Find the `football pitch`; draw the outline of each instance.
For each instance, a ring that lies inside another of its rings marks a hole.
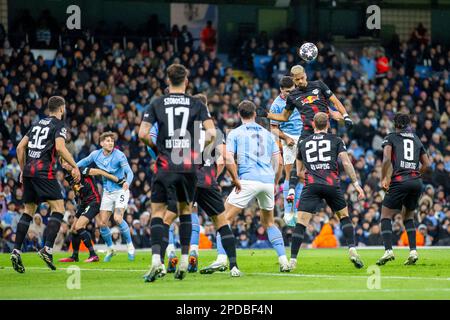
[[[27,271],[23,274],[18,274],[12,269],[8,254],[0,254],[0,299],[149,299],[153,300],[206,299],[222,300],[233,299],[256,299],[261,300],[284,299],[389,299],[450,299],[450,249],[419,250],[420,259],[415,266],[403,266],[408,254],[407,250],[395,250],[396,260],[378,268],[374,263],[383,254],[383,250],[358,250],[365,264],[364,269],[356,269],[348,259],[347,249],[312,249],[300,251],[297,269],[289,273],[280,273],[276,255],[273,250],[238,250],[238,263],[243,276],[239,278],[230,278],[229,271],[207,275],[197,273],[189,273],[183,281],[175,280],[171,273],[153,283],[144,283],[142,276],[147,270],[150,260],[150,251],[138,251],[135,262],[128,262],[126,253],[120,253],[109,263],[102,262],[87,264],[82,262],[69,264],[56,263],[57,271],[50,271],[35,253],[22,254],[22,258]],[[212,250],[200,250],[199,267],[203,267],[213,261],[216,253]],[[55,259],[67,256],[66,254],[56,254]],[[79,267],[79,272],[71,271],[73,266]],[[73,288],[79,282],[80,289]],[[88,258],[82,253],[81,260]]]

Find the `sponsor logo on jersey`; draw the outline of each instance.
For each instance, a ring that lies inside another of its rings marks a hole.
[[[317,95],[319,92],[319,90],[317,89],[315,89],[311,92],[315,95]]]
[[[319,100],[319,96],[318,95],[314,95],[312,96],[308,96],[305,98],[301,100],[302,105],[309,104],[310,104],[318,100]]]

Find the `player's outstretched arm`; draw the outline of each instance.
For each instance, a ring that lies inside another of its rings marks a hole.
[[[293,111],[294,110],[289,110],[285,108],[282,113],[268,113],[267,116],[268,119],[283,122],[287,122]]]
[[[94,161],[94,153],[98,152],[97,150],[92,152],[88,155],[88,156],[84,158],[77,162],[77,166],[80,167],[87,167],[93,163]]]
[[[276,124],[272,124],[270,125],[271,133],[273,134],[280,139],[286,141],[287,145],[292,146],[295,144],[295,141],[280,130],[278,125]]]
[[[387,190],[389,186],[392,173],[392,165],[391,160],[392,146],[388,144],[384,146],[383,153],[383,158],[381,174],[382,187],[386,190]]]
[[[24,136],[18,145],[16,151],[19,164],[21,172],[20,177],[20,182],[22,182],[22,175],[24,168],[25,165],[26,151],[28,144],[29,140],[28,136]]]
[[[90,170],[89,168],[88,174],[91,176],[102,176],[109,180],[110,180],[117,183],[120,179],[117,177],[103,170],[95,168],[91,168]]]
[[[230,174],[232,181],[236,188],[237,193],[241,190],[241,186],[239,178],[237,171],[237,166],[234,160],[234,153],[227,151],[224,155],[225,165],[227,169],[227,170]]]
[[[70,152],[67,149],[65,145],[65,139],[61,137],[59,137],[55,139],[55,147],[58,154],[67,162],[74,168],[72,172],[74,178],[78,183],[80,180],[81,175],[78,166]]]
[[[358,199],[362,201],[365,197],[365,196],[364,192],[359,183],[357,179],[357,176],[353,166],[347,152],[345,151],[339,153],[339,158],[341,159],[342,163],[343,166],[346,173],[350,178],[352,182],[353,185],[358,193]]]
[[[329,99],[337,109],[341,115],[342,115],[345,122],[346,127],[349,129],[353,126],[353,122],[345,108],[338,98],[333,94]],[[336,119],[334,115],[333,118],[335,118]]]

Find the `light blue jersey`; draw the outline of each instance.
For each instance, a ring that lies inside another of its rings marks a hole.
[[[287,122],[280,122],[273,120],[270,121],[271,124],[278,124],[281,131],[286,134],[294,136],[300,136],[303,128],[303,123],[301,120],[300,114],[297,109],[294,109],[292,113]],[[273,102],[270,108],[270,112],[273,113],[278,114],[282,113],[286,105],[286,100],[279,95]]]
[[[157,141],[158,132],[159,132],[158,128],[158,124],[157,122],[151,127],[150,131],[150,135],[153,143],[156,145]],[[149,153],[152,159],[155,160],[157,159],[157,155],[154,151],[154,150],[147,146],[147,150]]]
[[[274,183],[275,175],[271,162],[272,158],[280,152],[273,136],[269,131],[253,121],[252,123],[243,124],[229,133],[227,138],[226,145],[227,151],[234,153],[237,157],[238,173],[241,180],[245,180],[258,181],[264,183]]]
[[[127,159],[124,153],[118,149],[114,149],[109,155],[105,156],[102,148],[98,150],[94,151],[88,156],[77,163],[77,167],[86,167],[94,163],[98,168],[103,170],[121,179],[126,177],[126,182],[130,187],[134,176]],[[111,192],[116,191],[122,189],[120,185],[112,181],[102,177],[103,187],[105,191]]]

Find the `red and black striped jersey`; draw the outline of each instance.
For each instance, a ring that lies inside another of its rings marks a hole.
[[[400,131],[402,132],[389,133],[384,140],[382,144],[383,148],[388,145],[392,146],[391,161],[393,168],[391,182],[399,182],[419,178],[420,176],[419,168],[420,162],[420,158],[426,151],[421,141],[414,133],[406,131]]]
[[[78,201],[81,206],[85,206],[92,202],[95,202],[100,204],[101,198],[96,184],[94,178],[89,175],[90,168],[86,167],[86,168],[81,167],[80,170],[81,176],[81,180],[77,184],[72,176],[67,170],[63,169],[64,175],[65,175],[65,179],[69,184],[74,191],[76,195]]]
[[[26,135],[29,139],[27,147],[26,159],[24,169],[23,176],[28,177],[32,177],[43,178],[51,180],[55,179],[56,159],[56,145],[55,140],[58,138],[66,139],[66,129],[63,121],[53,116],[42,119],[37,123],[32,126]]]
[[[315,81],[308,81],[307,86],[305,87],[298,87],[289,93],[286,102],[286,110],[294,110],[295,107],[299,111],[303,125],[302,137],[306,137],[314,133],[314,130],[312,125],[315,114],[319,112],[324,112],[329,114],[329,103],[328,99],[333,95],[332,91],[320,80]]]
[[[330,133],[314,133],[300,142],[297,154],[297,158],[302,161],[306,169],[305,176],[305,184],[322,184],[332,186],[339,186],[340,184],[338,161],[338,155],[342,152],[346,152],[346,148],[342,139],[335,135]]]

